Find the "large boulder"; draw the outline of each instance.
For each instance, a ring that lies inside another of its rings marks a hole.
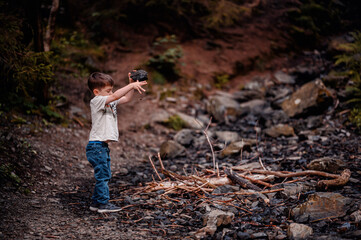
[[[312,114],[316,115],[327,108],[332,102],[332,97],[330,91],[328,90],[320,79],[307,83],[300,88],[300,89],[293,93],[291,97],[283,102],[281,105],[282,108],[286,113],[289,117],[296,117],[301,115]]]

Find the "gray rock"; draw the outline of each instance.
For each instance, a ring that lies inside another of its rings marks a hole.
[[[180,144],[184,146],[188,146],[191,145],[194,140],[194,139],[196,136],[196,132],[193,131],[195,130],[187,129],[182,129],[174,136],[174,140]]]
[[[239,190],[239,187],[230,185],[225,184],[227,185],[223,185],[219,186],[215,189],[214,189],[212,193],[214,194],[227,193],[234,192]]]
[[[293,117],[305,114],[316,113],[318,114],[332,103],[332,99],[330,91],[326,88],[322,81],[318,79],[318,80],[307,83],[294,93],[292,95],[289,99],[285,100],[282,104],[282,108],[286,113],[289,117]]]
[[[165,110],[161,109],[159,110],[158,110],[150,116],[150,123],[162,123],[166,122],[170,117],[172,115]]]
[[[180,112],[174,112],[174,114],[178,115],[183,121],[184,122],[186,127],[188,128],[195,129],[203,129],[205,127],[203,122],[201,120],[197,119],[196,118]]]
[[[76,116],[84,118],[88,117],[87,116],[83,109],[79,107],[72,105],[70,105],[69,110],[69,116],[71,117]]]
[[[246,102],[240,104],[240,113],[244,114],[245,113],[259,114],[263,113],[265,108],[269,107],[269,103],[264,100],[258,99],[254,99],[256,100],[253,100]]]
[[[118,171],[120,175],[127,175],[129,172],[127,168],[119,168]]]
[[[354,212],[350,215],[352,220],[356,223],[361,223],[361,210],[359,210]]]
[[[233,142],[229,145],[220,153],[220,157],[223,157],[236,154],[239,154],[243,148],[243,151],[249,151],[251,150],[251,146],[255,145],[257,142],[256,140],[246,139],[241,141],[235,142]]]
[[[294,84],[295,82],[295,78],[292,76],[288,74],[283,72],[284,71],[277,71],[274,75],[274,76],[279,83],[286,84]]]
[[[243,91],[238,91],[233,93],[232,97],[239,102],[244,102],[256,99],[263,99],[265,94],[262,92],[258,90],[241,90]]]
[[[183,146],[176,142],[171,140],[170,140],[162,143],[160,147],[160,156],[161,154],[162,158],[166,158],[171,159],[180,156],[184,156],[186,152],[186,150]]]
[[[348,208],[352,200],[350,198],[344,197],[340,193],[324,192],[319,192],[309,196],[307,202],[304,203],[296,207],[291,210],[291,214],[295,220],[295,221],[300,222],[312,221],[324,218],[331,217],[341,217],[345,215]]]
[[[223,225],[227,225],[230,224],[234,217],[234,213],[230,212],[226,212],[219,210],[214,210],[212,211],[206,215],[205,215],[203,223],[205,226],[204,228],[200,229],[197,233],[198,236],[205,235],[209,235],[213,236],[219,226]]]
[[[228,142],[226,143],[234,142],[238,140],[239,140],[239,136],[237,132],[225,131],[217,131],[216,130],[215,135],[217,138],[219,140],[223,142]]]
[[[316,187],[315,184],[305,183],[291,183],[289,184],[285,184],[283,185],[285,190],[283,192],[287,197],[296,198],[297,198],[299,193],[304,193],[310,191],[315,190]]]
[[[321,116],[310,116],[307,120],[307,128],[310,129],[314,129],[321,126],[322,124],[323,117]]]
[[[217,95],[211,97],[207,105],[207,110],[217,121],[221,122],[225,121],[225,116],[237,116],[240,112],[240,108],[239,103],[235,100],[231,98],[222,96],[217,96]]]
[[[311,235],[313,234],[313,229],[307,225],[295,223],[291,223],[288,228],[287,234],[290,239],[299,240],[306,239]]]
[[[264,130],[265,134],[272,137],[287,136],[294,136],[295,134],[293,127],[287,124],[278,124],[276,125],[271,127]]]

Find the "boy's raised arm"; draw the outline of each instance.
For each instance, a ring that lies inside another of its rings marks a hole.
[[[119,99],[124,96],[130,91],[134,89],[134,90],[138,90],[138,91],[141,95],[143,90],[145,92],[146,90],[142,88],[142,86],[147,84],[146,80],[141,82],[137,81],[138,82],[134,82],[130,83],[124,87],[119,89],[113,93],[114,94],[108,96],[105,104],[107,104],[114,101]]]

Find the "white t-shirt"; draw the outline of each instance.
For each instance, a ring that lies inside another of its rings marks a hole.
[[[119,134],[118,130],[117,119],[117,112],[116,107],[119,100],[114,101],[108,104],[105,104],[106,100],[108,96],[95,96],[90,102],[91,113],[92,123],[92,127],[90,132],[89,141],[118,141]]]

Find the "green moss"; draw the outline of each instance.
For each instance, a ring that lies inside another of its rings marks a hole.
[[[165,123],[166,126],[175,130],[178,131],[186,127],[186,123],[177,115],[174,115],[170,117]]]
[[[361,133],[361,108],[355,108],[350,112],[349,119],[350,120],[352,124],[354,124],[360,133]]]
[[[12,164],[8,163],[0,165],[0,182],[5,183],[9,185],[13,185],[18,187],[21,182],[22,182],[19,176],[14,172],[15,168]]]
[[[214,86],[219,89],[222,89],[229,81],[229,75],[227,74],[219,74],[214,77]]]

